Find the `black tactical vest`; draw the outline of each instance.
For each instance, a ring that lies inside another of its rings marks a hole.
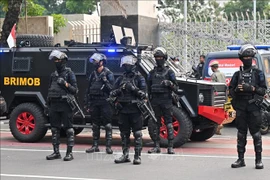
[[[240,69],[239,73],[238,84],[244,84],[242,83],[250,84],[255,87],[256,86],[256,82],[255,71],[252,69],[248,70],[250,71],[241,71]],[[240,92],[236,94],[239,94],[237,95],[246,96],[250,96],[254,94],[251,92]]]
[[[62,88],[57,82],[58,78],[62,77],[65,81],[69,82],[69,74],[71,71],[71,69],[69,68],[65,68],[65,70],[59,74],[58,73],[56,70],[52,75],[52,80],[51,85],[48,90],[48,98],[63,98],[61,97],[67,95],[67,90],[65,90],[63,86]]]
[[[129,91],[124,89],[122,92],[123,92],[122,97],[121,95],[118,99],[118,102],[127,103],[131,103],[132,100],[136,100],[137,98],[134,94],[133,92]],[[125,76],[127,75],[123,75],[123,78],[121,82],[120,81],[120,86],[121,86],[127,83],[128,82],[132,83],[132,84],[136,89],[138,86],[138,82],[134,80],[138,77],[138,73],[134,74],[134,76],[130,77]]]
[[[103,88],[104,88],[104,84],[101,78],[104,76],[108,77],[107,76],[107,72],[109,71],[105,66],[103,70],[99,75],[98,75],[96,71],[92,72],[94,73],[94,77],[92,78],[92,82],[91,86],[89,90],[89,93],[90,97],[97,96],[101,97],[102,96],[106,97],[106,93],[104,93]]]
[[[165,68],[160,72],[158,72],[156,68],[155,68],[152,79],[151,92],[152,93],[156,94],[161,93],[171,93],[171,92],[167,86],[166,88],[163,84],[162,86],[161,83],[163,80],[169,80],[169,76],[168,74],[169,68]]]

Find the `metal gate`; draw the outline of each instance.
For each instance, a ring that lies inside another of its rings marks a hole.
[[[182,67],[185,71],[189,71],[194,64],[198,64],[200,55],[202,54],[207,55],[208,52],[226,50],[226,45],[239,44],[250,42],[256,44],[270,44],[270,21],[265,14],[264,17],[257,16],[257,21],[253,20],[253,15],[248,13],[236,14],[235,19],[230,15],[231,22],[226,14],[219,21],[213,20],[208,21],[209,17],[187,17],[187,24],[182,21],[175,23],[167,23],[163,18],[159,18],[159,44],[167,49],[170,56],[178,56],[181,62]]]

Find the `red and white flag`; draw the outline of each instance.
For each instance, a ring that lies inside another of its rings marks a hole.
[[[12,48],[16,46],[16,23],[15,23],[12,28],[10,33],[7,39],[7,42],[9,46],[9,48]]]

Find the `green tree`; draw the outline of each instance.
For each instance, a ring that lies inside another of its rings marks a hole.
[[[80,13],[88,14],[94,11],[96,7],[96,0],[65,0],[61,1],[57,0],[33,0],[34,3],[41,5],[46,9],[45,13],[46,15],[57,14],[82,14]]]
[[[67,20],[60,14],[52,14],[54,21],[54,33],[57,34],[60,32],[60,28],[63,27],[65,27],[67,22]]]
[[[7,12],[5,16],[4,22],[2,28],[0,41],[0,45],[7,45],[6,40],[9,35],[12,28],[14,24],[18,22],[19,16],[21,10],[22,0],[11,0],[13,1],[8,1]],[[5,1],[0,1],[3,2]]]
[[[250,17],[252,17],[253,9],[253,1],[247,0],[230,0],[230,1],[224,4],[224,11],[228,16],[229,20],[234,20],[237,18],[236,12],[238,14],[238,18],[239,20],[243,20],[241,13],[244,13],[245,16],[244,19],[247,19],[246,14],[246,12],[248,12]],[[267,12],[267,8],[269,7],[270,0],[257,0],[256,3],[256,10],[258,14],[259,12],[261,17],[262,17],[264,12],[268,13],[269,15],[269,8]],[[232,14],[233,18],[234,19],[232,19],[230,14]]]
[[[187,0],[187,11],[188,15],[191,19],[193,21],[198,18],[204,16],[208,17],[207,20],[209,21],[212,19],[216,19],[220,16],[222,9],[217,1],[218,0],[207,0],[209,1],[201,0]],[[173,22],[179,21],[183,19],[184,11],[184,0],[178,1],[180,0],[160,0],[161,7],[160,10],[164,12],[164,14],[168,16],[172,21]]]

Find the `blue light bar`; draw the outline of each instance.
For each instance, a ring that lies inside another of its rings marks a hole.
[[[0,50],[0,53],[4,52],[1,48]]]
[[[258,50],[269,50],[270,49],[270,45],[255,45],[255,48]],[[226,47],[228,48],[226,49],[231,50],[240,50],[241,46],[242,45],[231,45]]]
[[[115,49],[108,49],[108,52],[115,52]]]

